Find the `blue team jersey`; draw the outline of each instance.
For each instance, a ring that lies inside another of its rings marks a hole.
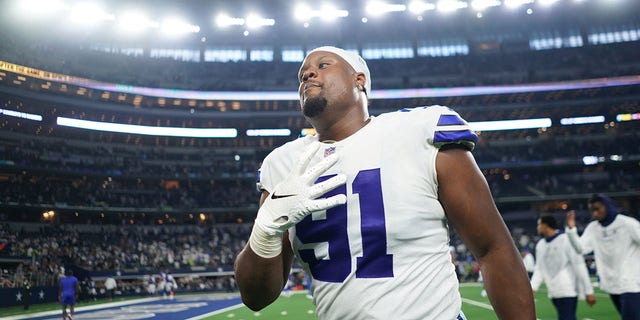
[[[62,289],[62,294],[65,295],[75,295],[75,290],[78,283],[78,279],[74,276],[66,276],[60,280],[60,285]]]

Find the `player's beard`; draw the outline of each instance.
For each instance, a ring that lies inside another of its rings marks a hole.
[[[312,97],[307,99],[306,99],[302,108],[303,114],[307,117],[312,118],[322,113],[326,109],[327,105],[327,99],[323,97]]]

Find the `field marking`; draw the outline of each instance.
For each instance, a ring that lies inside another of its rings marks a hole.
[[[231,306],[221,309],[217,310],[204,314],[194,317],[186,319],[184,320],[197,320],[205,318],[211,316],[223,313],[240,308],[245,304],[241,303],[236,305]]]
[[[91,311],[129,305],[148,302],[158,300],[161,298],[159,297],[149,297],[151,298],[134,299],[118,302],[117,301],[93,305],[89,306],[75,307],[74,313],[78,313],[86,311]],[[56,310],[45,311],[21,315],[10,316],[2,319],[9,320],[14,320],[27,319],[35,317],[41,317],[61,314],[61,310],[56,309]]]
[[[469,304],[483,308],[489,310],[493,310],[493,307],[489,304],[465,298],[462,298],[462,301],[468,304]]]

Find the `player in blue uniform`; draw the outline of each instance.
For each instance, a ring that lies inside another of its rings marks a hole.
[[[78,279],[74,276],[71,269],[67,269],[65,273],[65,277],[60,280],[59,287],[59,300],[62,306],[62,318],[63,320],[67,319],[71,320],[74,312],[74,307],[76,303],[76,296],[79,289],[79,284]],[[67,306],[70,306],[69,313],[67,313]]]
[[[238,255],[234,269],[244,304],[254,310],[263,309],[276,299],[286,283],[295,254],[312,279],[313,297],[319,319],[463,319],[457,279],[449,251],[448,223],[452,224],[479,262],[483,274],[488,295],[499,319],[534,320],[535,314],[532,291],[521,258],[493,201],[487,184],[470,152],[478,138],[454,110],[439,106],[408,109],[372,117],[368,113],[368,96],[371,92],[370,73],[365,61],[357,54],[333,47],[321,47],[311,51],[305,59],[299,73],[299,94],[303,114],[318,134],[294,140],[276,149],[266,157],[260,169],[258,188],[262,191],[261,204],[248,244]]]

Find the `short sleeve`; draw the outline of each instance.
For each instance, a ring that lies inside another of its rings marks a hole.
[[[457,145],[461,146],[467,150],[472,151],[477,143],[478,137],[471,129],[469,125],[456,111],[444,106],[436,105],[399,110],[402,112],[410,112],[412,116],[412,121],[419,121],[426,132],[428,143],[439,149],[447,145]]]

